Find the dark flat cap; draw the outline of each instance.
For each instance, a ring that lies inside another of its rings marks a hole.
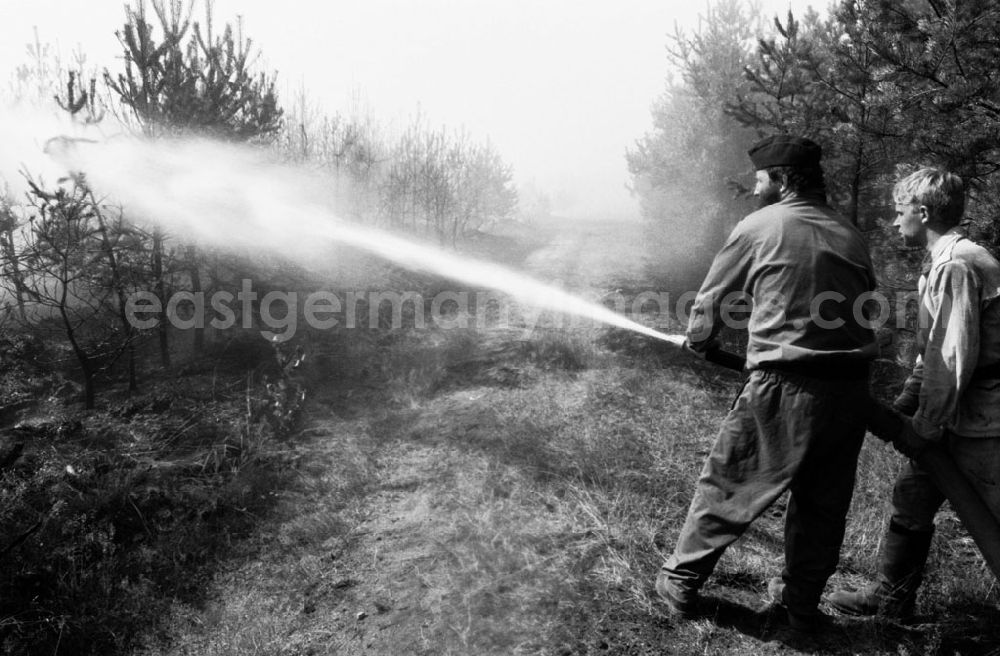
[[[777,166],[810,167],[818,166],[822,155],[822,149],[818,144],[808,139],[783,134],[779,134],[764,138],[749,149],[748,154],[757,171]]]

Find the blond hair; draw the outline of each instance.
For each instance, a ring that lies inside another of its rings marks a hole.
[[[949,226],[958,225],[964,212],[965,200],[964,185],[962,180],[958,175],[942,169],[931,167],[924,167],[912,173],[896,183],[893,189],[894,202],[903,204],[914,203],[927,207],[931,220]]]

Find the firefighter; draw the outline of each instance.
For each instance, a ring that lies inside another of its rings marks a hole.
[[[895,222],[904,245],[925,248],[929,257],[919,281],[918,340],[919,354],[915,366],[893,408],[910,418],[896,446],[914,459],[931,443],[940,443],[1000,522],[1000,299],[1000,264],[987,250],[966,238],[959,226],[965,205],[963,182],[957,175],[937,168],[922,168],[898,182],[894,188]],[[874,582],[858,590],[833,592],[827,599],[836,610],[851,615],[881,615],[906,622],[914,616],[916,596],[930,548],[935,515],[945,498],[922,466],[911,458],[903,467],[894,484],[891,516],[878,558],[878,574]]]
[[[865,417],[856,410],[866,404],[870,363],[878,353],[874,332],[857,311],[861,299],[875,289],[875,276],[865,241],[856,227],[826,204],[820,146],[807,139],[780,134],[760,141],[748,152],[756,170],[756,194],[763,207],[739,222],[714,260],[693,305],[687,331],[688,345],[697,352],[709,352],[718,346],[717,337],[734,293],[751,297],[747,352],[748,378],[721,427],[697,483],[691,504],[673,552],[661,567],[655,589],[671,614],[683,618],[699,614],[699,592],[724,552],[785,490],[791,490],[785,521],[785,564],[781,579],[771,579],[767,589],[773,600],[785,607],[793,629],[812,632],[830,621],[817,609],[825,584],[836,567],[853,489],[857,460],[865,432]]]

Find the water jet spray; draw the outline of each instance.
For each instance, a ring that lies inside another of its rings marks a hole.
[[[593,302],[505,267],[434,248],[385,231],[345,221],[314,197],[307,172],[264,160],[259,152],[201,139],[155,141],[131,137],[108,140],[58,136],[45,141],[45,153],[69,171],[85,172],[89,183],[127,208],[134,216],[148,218],[163,228],[194,241],[225,248],[236,246],[256,247],[266,243],[269,250],[321,257],[333,242],[359,249],[409,269],[429,272],[458,282],[498,290],[530,305],[590,319],[681,347],[686,344],[683,336],[661,332]],[[742,369],[743,358],[712,350],[705,358],[734,369]],[[329,185],[329,178],[315,183]]]

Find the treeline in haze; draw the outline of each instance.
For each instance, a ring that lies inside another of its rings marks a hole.
[[[1000,6],[990,0],[843,0],[832,4],[824,15],[812,10],[769,17],[737,0],[712,1],[693,32],[675,31],[667,46],[670,62],[679,73],[653,107],[653,128],[628,152],[628,163],[645,217],[668,230],[677,253],[700,253],[693,266],[707,268],[711,255],[737,220],[752,208],[745,200],[745,184],[753,174],[745,151],[757,138],[774,133],[790,133],[810,137],[823,145],[826,180],[831,202],[868,234],[881,266],[894,278],[897,243],[884,244],[882,228],[891,217],[890,185],[904,167],[941,164],[964,177],[970,190],[966,221],[971,235],[996,252],[1000,246],[997,218],[1000,213],[1000,45]]]

